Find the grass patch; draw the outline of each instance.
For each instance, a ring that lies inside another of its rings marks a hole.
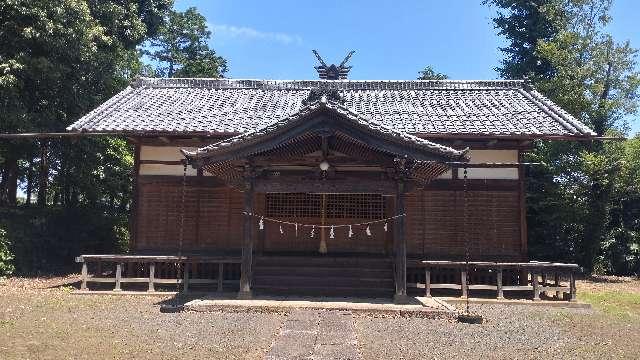
[[[604,313],[623,320],[631,320],[640,319],[640,293],[636,293],[620,291],[608,291],[588,292],[584,291],[579,294],[579,299],[590,304]]]

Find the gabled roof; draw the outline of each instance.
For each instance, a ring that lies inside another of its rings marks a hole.
[[[360,141],[365,142],[370,146],[393,155],[401,157],[408,153],[413,154],[414,159],[420,161],[468,161],[465,150],[461,151],[442,145],[396,130],[385,125],[357,114],[335,101],[329,100],[325,95],[318,100],[305,106],[296,113],[266,126],[230,138],[193,151],[181,150],[191,162],[198,162],[199,159],[206,158],[211,162],[220,162],[241,159],[245,157],[269,150],[282,144],[268,141],[282,136],[281,142],[289,141],[293,137],[315,130],[324,129],[345,129],[342,131],[359,133]],[[337,115],[332,119],[328,120],[326,115]],[[381,141],[379,146],[374,145],[376,141]]]
[[[68,131],[111,132],[120,134],[235,135],[261,128],[298,112],[313,89],[333,89],[338,91],[347,109],[395,130],[424,137],[444,135],[453,136],[500,136],[524,138],[582,138],[595,136],[594,132],[522,81],[455,81],[451,80],[379,81],[326,80],[294,81],[206,79],[156,79],[142,78],[70,126]]]

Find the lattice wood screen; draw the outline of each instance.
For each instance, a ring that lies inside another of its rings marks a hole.
[[[372,220],[384,218],[384,201],[382,195],[378,194],[324,194],[326,197],[326,218],[333,218],[335,219],[344,218],[367,219]],[[292,218],[319,218],[322,216],[323,194],[293,193],[267,193],[265,210],[268,217]]]

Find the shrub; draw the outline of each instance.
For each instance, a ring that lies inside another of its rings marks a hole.
[[[0,227],[0,278],[11,275],[15,269],[13,264],[14,256],[11,250],[9,242],[6,235],[6,231]]]
[[[12,245],[13,259],[12,263],[15,268],[15,273],[23,275],[50,274],[62,274],[78,270],[74,258],[82,254],[98,254],[119,253],[127,250],[128,244],[127,218],[125,214],[112,214],[102,210],[88,207],[66,208],[35,208],[19,207],[11,209],[0,209],[0,221],[6,230],[6,236]]]

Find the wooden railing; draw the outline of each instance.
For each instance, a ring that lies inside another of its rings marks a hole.
[[[415,264],[424,269],[424,283],[414,282],[409,285],[425,289],[425,296],[431,297],[431,289],[449,289],[460,290],[461,297],[468,297],[471,290],[495,290],[497,299],[504,299],[504,291],[523,291],[532,292],[534,302],[540,300],[541,293],[555,293],[556,299],[565,299],[571,301],[576,301],[576,295],[575,276],[580,270],[579,266],[575,264],[537,262],[517,263],[471,262],[467,266],[466,262],[446,261],[422,261]]]
[[[130,255],[83,255],[76,258],[76,262],[82,263],[81,278],[81,291],[89,291],[88,283],[115,283],[113,291],[122,291],[122,284],[148,284],[147,292],[156,292],[156,285],[182,285],[181,291],[188,292],[191,285],[214,284],[218,292],[222,292],[226,285],[238,285],[240,257],[166,256]]]

